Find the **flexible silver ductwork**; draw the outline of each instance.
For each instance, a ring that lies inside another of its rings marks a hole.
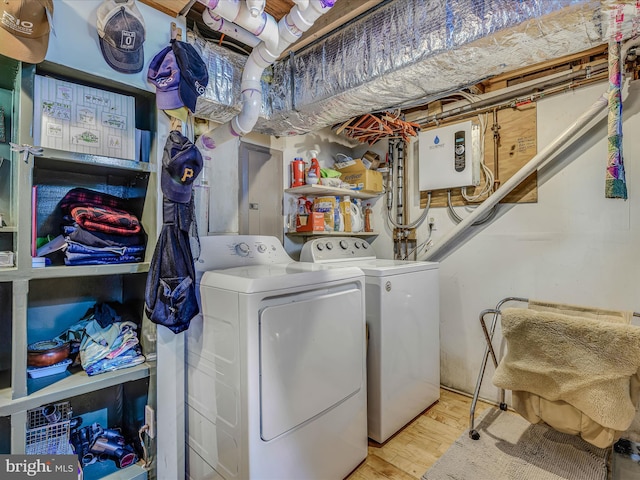
[[[433,100],[494,75],[592,48],[605,42],[610,2],[594,0],[395,0],[356,20],[300,53],[275,62],[267,84],[263,76],[264,95],[261,113],[254,130],[271,135],[301,134],[340,122],[364,113]],[[198,41],[210,67],[210,86],[198,103],[196,115],[223,123],[231,113],[239,111],[238,79],[241,75],[242,56],[228,52],[214,44]]]

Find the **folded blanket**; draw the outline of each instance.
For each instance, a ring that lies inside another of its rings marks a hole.
[[[90,206],[86,207],[76,207],[71,210],[71,216],[78,225],[88,230],[97,231],[109,234],[126,235],[135,235],[141,233],[141,226],[137,217],[125,211],[107,207],[101,207]]]
[[[528,392],[512,391],[513,409],[532,424],[536,424],[541,421],[558,431],[573,435],[578,435],[587,442],[600,448],[608,448],[620,438],[624,432],[610,428],[604,427],[590,418],[574,406],[560,400],[550,401],[538,395]]]
[[[60,208],[64,214],[69,214],[73,208],[80,206],[90,206],[107,207],[131,212],[131,202],[127,200],[108,194],[84,188],[76,187],[67,192],[60,202]]]
[[[507,352],[494,373],[493,383],[500,388],[530,392],[552,401],[561,400],[570,404],[604,427],[624,431],[629,427],[635,415],[636,406],[629,395],[633,376],[637,382],[640,365],[640,327],[625,324],[605,322],[553,313],[513,308],[502,311],[502,333],[507,342]]]

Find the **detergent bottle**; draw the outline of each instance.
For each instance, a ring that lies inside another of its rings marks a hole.
[[[360,232],[364,229],[364,219],[360,199],[353,199],[351,206],[351,231],[355,233]]]
[[[314,150],[310,150],[311,158],[311,163],[309,169],[307,173],[307,184],[312,184],[321,183],[320,179],[321,175],[319,161],[318,163],[317,157],[318,151]]]

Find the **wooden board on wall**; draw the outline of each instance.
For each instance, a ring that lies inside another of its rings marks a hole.
[[[519,108],[498,110],[497,114],[500,138],[498,150],[498,166],[499,174],[498,178],[502,184],[510,178],[537,153],[537,126],[536,107],[535,102]],[[537,175],[535,171],[523,182],[503,199],[500,203],[537,203]],[[484,163],[494,172],[494,140],[491,128],[493,123],[493,116],[490,112],[485,120],[487,124],[484,145]],[[432,192],[431,207],[447,207],[447,193],[445,189]],[[458,206],[471,204],[462,197],[460,187],[451,190],[452,205]],[[427,192],[420,192],[422,209],[426,206]],[[474,195],[476,188],[470,186],[467,190],[468,195]],[[480,185],[484,185],[485,178],[482,173]],[[477,117],[473,121],[474,125],[479,123]]]
[[[173,17],[177,17],[178,15],[190,2],[189,0],[140,0],[141,2],[153,8]]]

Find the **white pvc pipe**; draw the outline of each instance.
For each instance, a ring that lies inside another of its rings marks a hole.
[[[246,0],[247,8],[248,8],[250,13],[253,17],[257,17],[263,13],[264,12],[265,4],[265,0]]]
[[[227,20],[232,21],[237,17],[241,6],[240,0],[199,0],[199,2],[203,4],[215,14],[220,16]]]
[[[274,49],[277,45],[278,41],[277,26],[277,22],[272,16],[265,13],[256,17],[252,16],[249,6],[243,2],[241,6],[237,17],[231,21],[244,28],[269,45]]]
[[[210,14],[222,17],[227,20],[240,27],[269,45],[271,49],[276,49],[278,42],[278,30],[276,21],[273,17],[263,12],[261,15],[253,16],[249,7],[246,2],[240,2],[237,0],[198,0],[207,6]]]
[[[205,24],[210,28],[223,34],[231,37],[253,48],[259,44],[261,40],[257,37],[245,29],[226,20],[221,16],[217,15],[208,9],[205,9],[202,14],[202,18]]]
[[[270,22],[266,22],[265,31],[256,36],[262,40],[260,44],[252,50],[244,69],[241,82],[242,102],[242,110],[238,115],[228,122],[201,135],[195,143],[206,160],[211,160],[214,149],[232,138],[245,135],[251,131],[258,119],[262,101],[262,93],[260,79],[264,69],[274,63],[281,53],[293,43],[299,39],[301,35],[311,27],[316,20],[333,6],[334,0],[310,0],[304,9],[298,5],[294,5],[289,13],[282,18],[274,30]],[[248,10],[240,6],[237,16],[230,20],[238,19],[243,27],[247,28],[249,21],[246,17],[250,17]],[[222,14],[216,7],[226,2],[219,2],[211,12],[215,14]],[[200,2],[210,5],[214,0]]]
[[[606,92],[571,125],[554,140],[528,162],[515,174],[510,178],[461,222],[449,232],[431,249],[427,252],[421,260],[441,260],[445,255],[437,256],[454,240],[478,219],[488,213],[494,206],[537,169],[563,147],[565,143],[579,131],[600,114],[606,113],[608,103]]]

